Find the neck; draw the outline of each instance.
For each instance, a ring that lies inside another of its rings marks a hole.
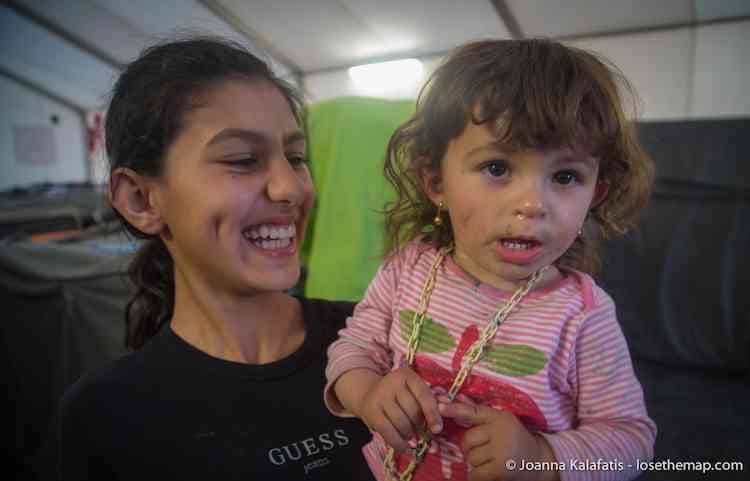
[[[264,364],[280,360],[295,351],[301,345],[306,334],[299,301],[280,291],[247,293],[235,293],[222,291],[188,277],[175,268],[175,304],[173,317],[170,324],[175,333],[190,344],[212,356],[231,361],[252,364]]]

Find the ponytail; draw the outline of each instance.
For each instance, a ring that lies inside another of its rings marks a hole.
[[[162,240],[158,238],[151,238],[140,248],[128,269],[129,277],[135,288],[135,293],[126,306],[125,316],[126,322],[126,347],[133,350],[138,350],[152,337],[160,330],[163,325],[171,319],[174,308],[174,273],[173,260]]]

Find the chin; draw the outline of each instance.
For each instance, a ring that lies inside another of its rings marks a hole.
[[[508,269],[504,269],[504,276],[502,274],[501,277],[505,277],[514,281],[512,282],[522,282],[526,280],[535,273],[538,269],[533,266],[529,265],[523,266],[519,265],[515,265]]]
[[[300,278],[300,270],[298,266],[296,269],[281,273],[281,272],[268,273],[267,275],[261,275],[256,277],[256,281],[252,282],[259,290],[268,291],[284,291],[293,288],[298,282]]]

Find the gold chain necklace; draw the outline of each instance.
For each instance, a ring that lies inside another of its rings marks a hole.
[[[533,287],[541,278],[548,267],[545,266],[533,274],[525,285],[518,288],[507,302],[499,310],[495,312],[484,327],[478,339],[471,345],[462,358],[461,367],[455,378],[447,396],[452,402],[473,368],[480,359],[488,342],[493,339],[499,326],[503,323],[509,313]],[[419,307],[412,320],[412,331],[407,344],[407,363],[411,367],[420,342],[421,329],[423,325],[430,297],[435,285],[437,271],[444,259],[452,250],[452,246],[446,246],[440,250],[431,268],[421,294]],[[418,444],[414,450],[414,457],[404,471],[399,475],[394,464],[394,449],[389,445],[383,465],[387,480],[410,481],[417,467],[423,459],[428,449],[432,437],[428,429],[421,434]]]

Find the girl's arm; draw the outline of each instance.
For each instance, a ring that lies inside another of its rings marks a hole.
[[[562,480],[583,479],[632,479],[639,474],[636,460],[652,460],[657,425],[647,415],[642,388],[634,373],[626,341],[616,318],[614,303],[606,293],[598,289],[598,293],[595,306],[583,321],[575,342],[575,352],[571,354],[569,380],[572,387],[572,395],[576,397],[578,424],[575,429],[552,434],[543,434],[553,451],[557,460],[569,467],[574,463],[576,468],[584,469],[574,471],[570,469],[560,473]]]

